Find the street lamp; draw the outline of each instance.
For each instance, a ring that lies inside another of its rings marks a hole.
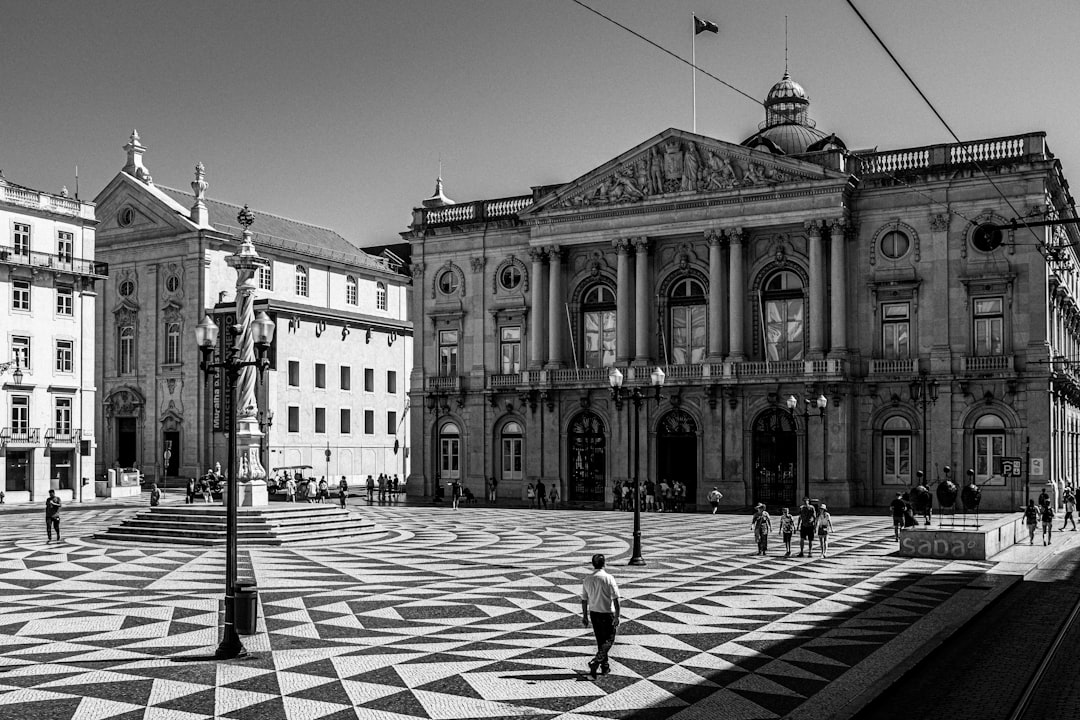
[[[229,399],[228,426],[229,430],[226,497],[226,580],[223,636],[215,653],[216,659],[228,659],[247,655],[236,629],[237,530],[238,473],[237,466],[238,407],[243,396],[245,418],[255,415],[254,378],[243,374],[248,367],[264,373],[270,366],[269,352],[276,326],[264,311],[254,316],[252,301],[254,289],[253,276],[257,269],[268,264],[254,249],[249,228],[254,219],[246,206],[237,217],[243,229],[243,239],[240,249],[226,261],[238,271],[237,294],[238,323],[232,326],[233,340],[219,361],[214,360],[220,329],[208,315],[195,327],[195,336],[202,355],[200,367],[208,376],[221,372],[225,378],[224,389]],[[259,463],[256,455],[253,463]]]
[[[264,467],[268,470],[270,469],[269,446],[269,433],[273,424],[274,414],[273,409],[259,410],[257,416],[257,420],[260,431],[264,434],[261,440],[263,455]]]
[[[12,376],[13,383],[16,385],[21,385],[24,377],[21,367],[20,360],[17,355],[13,360],[4,363],[0,363],[0,375],[10,370],[14,366],[14,370]]]
[[[818,416],[824,424],[825,410],[828,403],[827,399],[823,394],[814,399],[804,398],[804,402],[802,416],[803,420],[802,427],[803,432],[802,465],[804,492],[804,498],[810,498],[809,461],[809,430],[810,408],[815,406],[819,411]],[[785,404],[794,419],[797,415],[796,411],[800,401],[792,394],[787,399]]]
[[[647,398],[640,387],[631,388],[623,388],[624,375],[615,366],[609,372],[609,381],[612,397],[618,411],[624,401],[628,400],[633,404],[634,412],[633,435],[628,440],[628,475],[630,470],[630,457],[632,457],[634,487],[633,492],[633,544],[630,565],[645,565],[641,550],[640,505],[640,486],[639,463],[640,459],[639,424],[639,412],[642,404]],[[654,398],[658,404],[662,397],[660,391],[664,383],[666,375],[660,367],[655,367],[650,374],[650,384],[654,389]],[[629,428],[629,404],[628,406],[628,430]]]
[[[912,401],[917,407],[921,406],[922,418],[922,474],[926,475],[928,463],[927,454],[928,429],[927,422],[927,406],[936,404],[939,393],[939,382],[935,379],[930,379],[927,371],[921,370],[918,376],[913,377],[909,384],[909,390]]]

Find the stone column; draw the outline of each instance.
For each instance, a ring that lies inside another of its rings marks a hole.
[[[724,288],[723,281],[722,249],[719,235],[714,231],[706,231],[705,235],[709,248],[709,279],[708,302],[708,359],[712,362],[720,362],[723,352],[723,338],[724,326],[722,314],[723,300],[722,292]]]
[[[616,298],[617,302],[616,321],[617,326],[616,345],[616,363],[622,365],[628,364],[632,358],[632,326],[633,320],[632,309],[633,305],[632,300],[634,291],[630,265],[631,259],[631,243],[629,239],[619,239],[612,242],[617,252],[617,289]]]
[[[743,261],[743,232],[741,228],[726,231],[730,251],[729,266],[729,357],[732,362],[743,362],[746,358],[744,347],[744,331],[745,289]]]
[[[831,282],[830,311],[831,340],[830,355],[841,356],[847,352],[847,305],[845,237],[845,219],[841,218],[829,222],[831,244],[830,261],[830,278]]]
[[[530,336],[529,340],[530,354],[528,365],[529,369],[540,369],[544,363],[545,335],[547,308],[547,284],[544,280],[545,261],[547,257],[546,251],[540,248],[529,248],[529,255],[532,261],[531,282]]]
[[[804,224],[807,232],[809,263],[809,310],[806,320],[810,330],[809,359],[817,359],[823,357],[825,348],[825,273],[821,232],[821,221],[809,221]]]
[[[636,305],[635,310],[635,365],[648,365],[652,363],[649,345],[650,345],[649,320],[652,316],[651,310],[653,293],[652,276],[650,271],[649,254],[649,240],[645,237],[640,237],[633,240],[635,251],[635,273],[636,277],[635,288]]]
[[[566,327],[566,312],[564,304],[565,300],[563,286],[562,261],[566,253],[560,246],[554,246],[549,249],[549,264],[548,271],[549,275],[548,318],[548,366],[555,368],[562,367],[564,363],[563,342],[564,333],[568,331]]]

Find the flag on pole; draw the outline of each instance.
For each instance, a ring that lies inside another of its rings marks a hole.
[[[705,32],[718,33],[719,29],[717,24],[698,18],[695,14],[694,19],[694,25],[695,35]]]

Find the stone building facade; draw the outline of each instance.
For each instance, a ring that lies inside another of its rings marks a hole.
[[[149,476],[188,477],[203,473],[217,462],[226,467],[228,399],[218,375],[208,379],[200,369],[193,328],[208,314],[222,328],[221,343],[229,342],[228,326],[234,323],[236,272],[225,263],[240,241],[239,206],[208,198],[205,169],[197,164],[191,193],[156,185],[143,162],[144,147],[135,132],[126,146],[127,164],[97,196],[100,253],[116,263],[117,273],[103,287],[98,316],[101,452],[97,468],[138,464]],[[259,276],[254,311],[265,311],[276,323],[270,370],[256,384],[261,428],[264,433],[262,464],[268,469],[290,466],[311,466],[305,475],[347,475],[351,480],[382,472],[403,472],[404,453],[394,453],[395,444],[407,447],[407,393],[412,351],[412,328],[408,318],[408,278],[388,259],[367,254],[334,231],[256,210],[252,230],[258,253],[272,262]]]
[[[786,74],[767,94],[765,123],[739,145],[670,128],[568,183],[499,199],[454,204],[438,191],[414,212],[410,231],[415,317],[420,325],[412,380],[413,431],[418,441],[412,487],[427,494],[454,476],[478,492],[494,476],[502,494],[522,498],[527,484],[541,480],[570,501],[611,501],[614,484],[634,477],[683,481],[698,506],[716,486],[730,505],[793,505],[806,493],[838,506],[883,506],[924,477],[931,487],[950,469],[962,485],[973,479],[982,489],[982,509],[1014,509],[1030,485],[1058,489],[1078,477],[1076,353],[1076,227],[1055,222],[1076,217],[1067,182],[1042,133],[888,151],[854,151],[813,124],[805,91]],[[648,399],[639,406],[614,400],[608,384],[613,366]],[[667,374],[659,400],[648,383],[657,365]],[[1006,475],[1016,457],[1025,461],[1021,476]]]

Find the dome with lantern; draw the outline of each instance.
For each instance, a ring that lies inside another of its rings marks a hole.
[[[775,154],[794,155],[832,149],[847,149],[838,137],[826,133],[816,128],[816,123],[808,116],[809,97],[803,87],[785,71],[783,77],[770,90],[764,102],[766,118],[758,127],[758,132],[740,143],[747,147],[767,150]]]

